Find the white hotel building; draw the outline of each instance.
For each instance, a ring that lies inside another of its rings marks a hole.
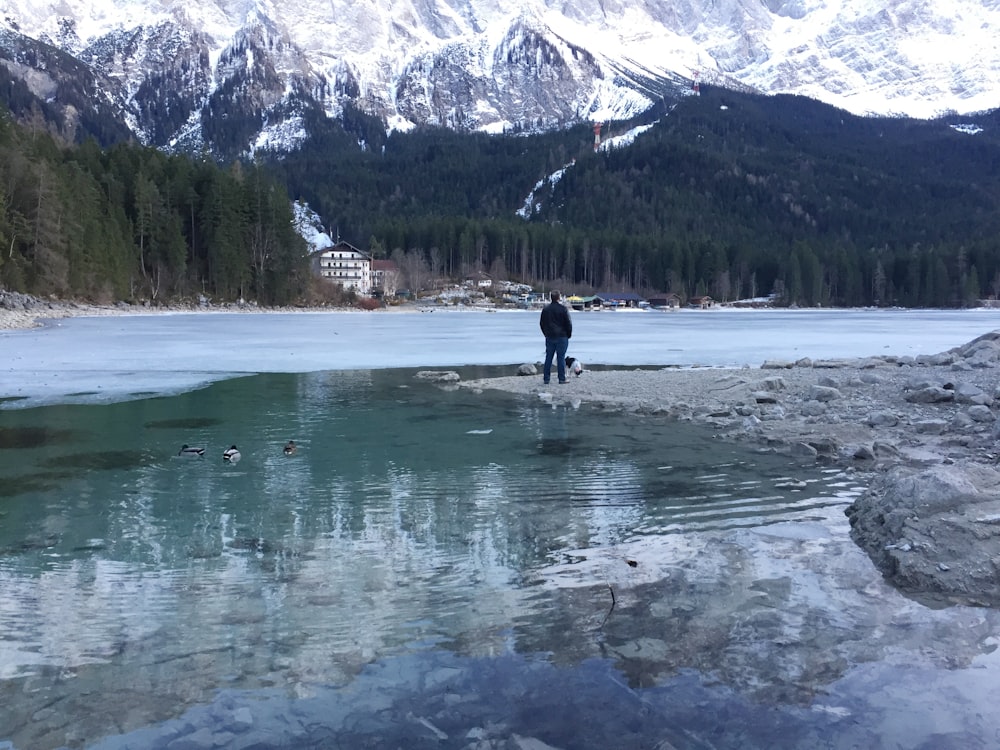
[[[371,256],[346,242],[342,241],[312,255],[313,269],[323,278],[337,283],[346,290],[353,290],[360,295],[370,295],[372,291],[372,261]]]

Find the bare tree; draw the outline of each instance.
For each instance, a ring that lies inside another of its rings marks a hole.
[[[492,262],[489,273],[490,277],[495,281],[507,280],[509,275],[504,260],[502,256],[498,256]]]
[[[429,267],[422,251],[414,249],[405,253],[402,257],[399,265],[409,285],[411,290],[415,293],[422,290],[430,273]]]
[[[715,297],[722,302],[728,301],[731,292],[730,271],[727,269],[718,273],[715,280]]]

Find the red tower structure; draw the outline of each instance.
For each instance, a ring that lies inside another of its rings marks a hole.
[[[599,148],[600,144],[600,136],[603,123],[597,121],[594,125],[594,151],[597,152]]]
[[[700,91],[698,79],[699,74],[698,70],[693,73],[693,78],[692,91],[695,96],[700,96]]]

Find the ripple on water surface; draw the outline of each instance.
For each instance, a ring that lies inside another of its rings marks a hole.
[[[509,731],[565,747],[612,747],[616,737],[635,737],[635,746],[655,746],[674,724],[723,748],[767,746],[777,728],[829,726],[797,715],[804,694],[830,684],[890,631],[864,601],[885,602],[886,595],[846,600],[823,567],[853,560],[848,592],[879,584],[844,532],[823,534],[857,490],[846,477],[730,445],[695,427],[658,418],[559,408],[530,399],[448,390],[414,380],[411,372],[363,372],[244,377],[182,395],[113,404],[0,412],[0,429],[12,436],[26,420],[42,426],[20,451],[0,453],[0,487],[20,487],[4,504],[0,536],[0,629],[5,635],[0,668],[5,710],[15,719],[0,740],[39,750],[64,746],[68,736],[98,738],[149,725],[151,734],[94,747],[165,746],[178,728],[152,726],[192,710],[186,726],[246,740],[246,730],[322,746],[322,733],[385,747],[385,737],[465,738],[501,741],[488,733],[507,715]],[[705,715],[728,712],[745,723],[747,745],[739,745],[736,732],[711,735]],[[287,717],[315,709],[317,736],[286,738]],[[699,710],[665,710],[680,683],[703,699]],[[601,718],[582,735],[553,701]],[[755,722],[754,700],[777,710],[774,727]],[[181,444],[206,446],[206,458],[185,461],[175,455]],[[235,442],[243,455],[238,467],[222,463],[222,450]],[[811,521],[810,534],[797,534],[782,525]],[[248,706],[251,724],[223,718]],[[698,675],[714,674],[722,685],[703,685]],[[299,446],[293,456],[282,451],[289,438]]]

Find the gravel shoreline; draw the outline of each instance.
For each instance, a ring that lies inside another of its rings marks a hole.
[[[77,316],[125,314],[117,308],[58,301],[47,301],[28,295],[0,290],[0,330],[12,330],[36,328],[42,325],[44,320],[65,318]]]
[[[853,537],[894,585],[906,593],[934,605],[958,603],[1000,607],[1000,473],[996,469],[1000,431],[996,408],[1000,405],[1000,330],[946,352],[923,356],[781,362],[767,362],[755,369],[690,368],[590,370],[562,385],[544,386],[538,373],[460,382],[459,387],[480,391],[491,388],[573,409],[587,404],[595,408],[627,411],[639,417],[658,417],[709,424],[720,438],[751,443],[763,451],[777,452],[855,472],[870,488],[847,510]],[[537,371],[534,365],[523,365],[522,372]]]
[[[189,312],[209,313],[216,312],[274,312],[266,308],[259,308],[254,305],[239,305],[209,306],[201,305],[139,306],[122,303],[114,305],[100,305],[70,301],[40,299],[30,295],[0,290],[0,330],[20,330],[41,327],[46,321],[76,317],[99,317],[133,315],[150,315]]]
[[[983,459],[993,459],[991,422],[981,410],[968,411],[974,404],[962,393],[978,393],[992,405],[997,375],[995,367],[955,371],[952,365],[887,358],[766,364],[758,368],[688,368],[591,370],[563,385],[542,386],[539,376],[512,376],[460,382],[459,387],[477,390],[492,389],[538,398],[554,405],[578,406],[585,404],[643,415],[706,423],[727,439],[756,442],[765,449],[819,459],[825,462],[871,470],[891,465],[947,462],[982,454]],[[939,387],[946,392],[939,401],[915,401],[926,387]],[[958,383],[960,392],[956,399],[954,387]]]
[[[40,327],[48,320],[76,317],[97,317],[139,315],[158,315],[184,313],[213,314],[224,313],[247,313],[346,312],[366,312],[354,307],[295,307],[269,308],[250,303],[229,303],[221,305],[205,304],[174,304],[163,306],[140,306],[121,302],[114,305],[101,305],[59,300],[46,300],[24,294],[0,290],[0,330],[20,330]],[[416,312],[414,307],[400,306],[380,309],[380,312]]]

